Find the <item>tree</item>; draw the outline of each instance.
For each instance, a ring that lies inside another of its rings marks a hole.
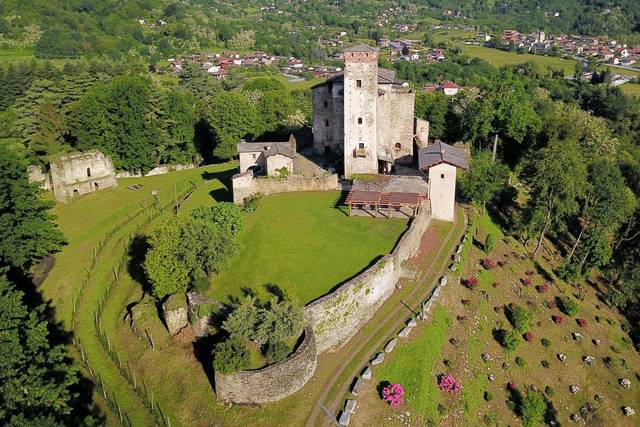
[[[415,107],[415,116],[429,121],[429,131],[431,139],[440,139],[445,138],[446,127],[447,123],[447,114],[449,111],[449,99],[444,93],[440,92],[426,93],[419,92],[416,94]]]
[[[296,306],[289,300],[278,301],[277,299],[273,298],[266,307],[261,310],[260,316],[255,335],[255,341],[261,344],[273,343],[296,337],[301,333],[303,326],[304,316],[301,308]]]
[[[534,390],[528,390],[522,399],[521,407],[520,410],[522,414],[523,423],[525,427],[533,427],[543,422],[547,406],[543,396],[538,392]]]
[[[247,98],[243,93],[233,92],[220,92],[212,101],[210,110],[206,114],[209,125],[214,132],[214,137],[216,145],[214,149],[214,155],[219,158],[225,160],[232,158],[237,154],[236,149],[236,144],[239,143],[241,138],[253,135],[256,127],[257,118],[255,109],[249,102]]]
[[[152,286],[152,290],[155,297],[160,298],[170,295],[186,291],[190,282],[190,274],[192,267],[185,262],[184,255],[181,250],[182,236],[182,230],[178,219],[173,218],[152,234],[149,240],[150,248],[146,256],[144,267],[147,276]]]
[[[191,214],[193,218],[205,219],[210,221],[214,224],[223,229],[227,230],[232,234],[236,235],[243,229],[245,214],[241,207],[230,202],[219,202],[210,208],[198,208],[193,210]]]
[[[83,424],[91,420],[73,420],[74,413],[80,410],[76,401],[77,395],[71,390],[79,381],[78,368],[69,362],[63,345],[53,345],[48,334],[48,326],[43,314],[44,307],[30,309],[23,301],[23,293],[17,290],[4,274],[0,274],[0,343],[0,424],[20,426],[35,425],[73,425]]]
[[[482,204],[483,210],[485,210],[486,203],[493,199],[499,191],[504,188],[508,172],[508,168],[500,162],[493,163],[491,152],[485,150],[478,153],[471,159],[468,171],[460,175],[460,186],[462,194],[474,201]]]
[[[489,233],[485,238],[484,251],[488,254],[492,253],[495,248],[496,240],[495,236],[493,234]]]
[[[60,249],[64,243],[64,238],[53,222],[53,217],[48,211],[54,204],[41,196],[41,191],[36,185],[29,182],[26,171],[27,165],[12,151],[7,148],[4,144],[0,144],[0,267],[7,266],[16,269],[27,270],[35,260]]]
[[[259,321],[259,310],[256,304],[256,299],[250,296],[246,296],[244,300],[240,304],[236,306],[232,312],[223,323],[222,327],[229,335],[231,339],[244,340],[250,340],[254,339],[256,327]]]
[[[229,374],[249,368],[250,364],[250,356],[249,351],[244,343],[238,340],[227,340],[216,344],[214,351],[214,358],[213,365],[215,370],[223,374]]]
[[[609,231],[617,230],[623,222],[628,220],[636,209],[636,201],[632,191],[625,185],[625,181],[618,167],[614,164],[606,160],[599,160],[589,166],[589,175],[585,193],[581,204],[579,232],[575,242],[568,256],[570,261],[578,247],[582,243],[585,231],[591,230],[594,238],[594,233],[600,235]]]
[[[553,141],[546,147],[536,153],[531,161],[531,167],[532,171],[527,178],[530,191],[536,197],[531,197],[528,204],[528,228],[530,233],[539,237],[533,255],[536,256],[542,245],[544,238],[552,226],[560,224],[562,220],[576,212],[579,207],[578,200],[582,197],[586,183],[586,167],[580,154],[577,144],[573,141]]]

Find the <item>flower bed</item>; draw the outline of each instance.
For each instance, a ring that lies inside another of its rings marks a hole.
[[[398,407],[404,405],[404,389],[402,385],[398,384],[390,384],[382,389],[382,394],[383,400],[388,403],[393,407]]]
[[[450,393],[456,393],[461,391],[461,386],[458,380],[454,378],[450,373],[446,375],[441,375],[438,380],[438,386],[440,390]]]

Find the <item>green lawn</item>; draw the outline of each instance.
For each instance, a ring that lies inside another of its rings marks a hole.
[[[228,295],[241,296],[243,287],[252,289],[261,297],[268,296],[263,286],[272,282],[285,290],[292,291],[304,304],[327,293],[337,284],[348,279],[364,269],[376,259],[390,252],[402,232],[406,229],[407,221],[398,219],[388,220],[347,216],[342,210],[334,207],[340,192],[307,192],[272,195],[263,199],[257,211],[249,216],[240,238],[241,248],[239,256],[233,261],[229,269],[213,280],[211,295],[224,301],[228,300]]]
[[[621,86],[620,87],[623,92],[627,95],[634,96],[640,96],[640,84],[634,83],[626,83]]]
[[[576,61],[571,59],[564,59],[556,57],[550,57],[539,55],[512,53],[492,48],[477,46],[464,46],[464,50],[472,57],[476,57],[484,60],[498,67],[520,64],[531,61],[541,65],[564,70],[565,74],[569,75],[574,73]]]
[[[34,53],[32,48],[15,47],[11,48],[7,47],[5,48],[0,48],[0,64],[5,63],[22,60],[28,60],[34,57],[33,55]]]
[[[412,412],[425,421],[429,420],[435,423],[439,418],[437,410],[441,395],[437,387],[436,377],[439,372],[434,372],[442,348],[445,343],[448,329],[452,322],[452,318],[444,307],[438,305],[432,310],[430,324],[408,345],[399,345],[390,356],[389,361],[376,368],[375,376],[378,380],[401,384],[405,389],[405,398],[408,406]]]

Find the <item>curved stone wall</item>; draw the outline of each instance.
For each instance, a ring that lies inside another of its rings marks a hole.
[[[283,361],[257,370],[243,371],[227,375],[215,372],[215,387],[218,400],[226,402],[245,404],[258,404],[278,401],[294,393],[305,385],[315,372],[317,364],[317,353],[315,336],[312,328],[308,327],[304,330],[303,341],[296,352]]]

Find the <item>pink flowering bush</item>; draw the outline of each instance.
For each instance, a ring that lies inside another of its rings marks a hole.
[[[534,271],[533,271],[530,270],[524,273],[528,276],[533,276],[535,274]]]
[[[584,319],[577,319],[577,324],[581,327],[586,327],[587,325],[587,321]]]
[[[398,407],[404,405],[404,395],[405,389],[399,384],[390,384],[382,389],[382,394],[383,400],[388,403],[393,407]]]
[[[457,380],[450,374],[445,375],[441,375],[438,380],[438,386],[440,390],[450,393],[456,393],[461,391],[461,386],[458,380]]]
[[[478,284],[478,280],[477,277],[473,276],[469,278],[464,280],[463,279],[463,284],[468,288],[473,290],[474,289],[476,288]]]
[[[554,301],[549,301],[548,303],[547,301],[547,306],[549,309],[553,309],[557,308],[557,303]]]
[[[517,389],[517,385],[515,383],[509,382],[507,385],[507,389],[512,392],[515,392]]]
[[[495,268],[496,267],[496,263],[490,258],[486,258],[482,260],[482,264],[485,269],[490,270]]]
[[[495,282],[492,284],[493,288],[497,288],[501,285],[497,282]]]
[[[564,321],[564,317],[561,315],[555,315],[551,317],[555,324],[562,324]]]
[[[549,288],[547,284],[545,284],[547,283],[536,286],[536,290],[540,293],[545,293],[547,292]]]
[[[523,336],[523,339],[524,337],[525,341],[530,342],[534,339],[534,337],[533,333],[529,332],[526,332]]]
[[[461,299],[461,303],[466,306],[467,305],[471,304],[471,300],[469,299]]]
[[[525,286],[530,286],[532,284],[532,280],[528,277],[526,277],[521,279],[521,283]]]

